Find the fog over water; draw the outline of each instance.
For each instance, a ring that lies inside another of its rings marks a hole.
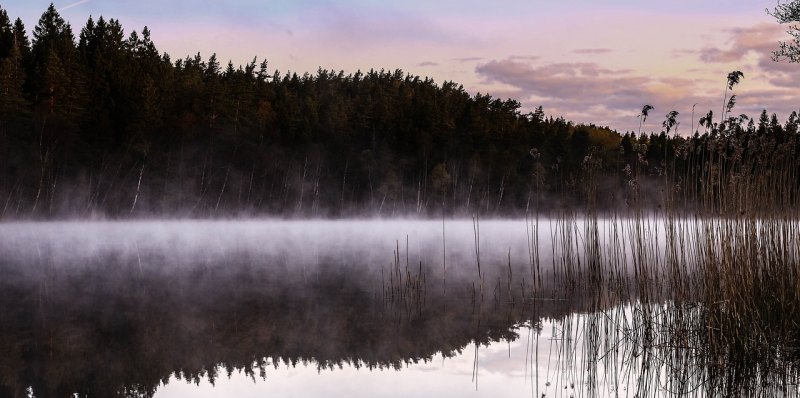
[[[56,265],[68,263],[80,264],[79,259],[91,259],[111,255],[127,258],[138,256],[139,260],[154,257],[159,266],[225,265],[226,260],[247,258],[250,262],[268,265],[278,262],[295,267],[329,266],[344,263],[366,267],[384,266],[395,261],[395,251],[399,248],[401,262],[418,266],[421,260],[425,267],[441,267],[446,245],[447,261],[453,273],[474,271],[476,266],[476,227],[479,231],[480,261],[486,264],[507,265],[509,254],[514,265],[529,264],[528,234],[525,220],[481,220],[476,224],[471,220],[445,220],[443,245],[443,221],[393,220],[324,221],[298,221],[264,220],[260,221],[151,221],[97,222],[11,223],[0,224],[0,252],[8,259],[24,260],[33,258]]]
[[[531,288],[528,224],[523,220],[462,220],[428,221],[400,220],[306,221],[262,220],[257,221],[163,221],[0,223],[0,266],[5,277],[0,283],[0,334],[0,349],[7,354],[0,363],[0,377],[0,397],[4,388],[13,396],[31,385],[36,397],[59,396],[79,391],[95,397],[138,386],[152,395],[158,385],[167,385],[165,394],[179,387],[168,380],[177,373],[191,380],[202,380],[217,372],[217,365],[246,372],[267,357],[271,361],[307,362],[310,370],[348,366],[399,369],[443,355],[460,364],[473,356],[459,353],[466,347],[516,339],[515,325],[527,322],[523,302],[499,312],[488,303],[502,303]],[[301,389],[317,382],[287,382],[287,388]],[[336,372],[335,383],[345,383],[347,371]],[[560,304],[548,313],[567,313],[566,304]],[[477,276],[479,257],[485,286]],[[47,377],[54,372],[65,374],[61,379]],[[108,359],[115,365],[101,371]],[[213,396],[225,389],[207,391]]]
[[[233,256],[246,257],[252,262],[267,264],[277,261],[294,266],[318,266],[322,264],[345,263],[368,267],[383,266],[394,261],[395,251],[399,250],[400,262],[418,265],[421,260],[426,267],[442,266],[445,251],[448,270],[456,273],[473,271],[479,258],[487,267],[507,264],[509,259],[514,266],[525,266],[531,263],[531,248],[538,225],[539,262],[549,264],[562,248],[564,235],[569,235],[570,243],[576,250],[584,250],[587,223],[579,219],[565,223],[550,219],[526,220],[399,220],[331,220],[174,221],[20,222],[0,223],[0,251],[8,259],[28,260],[34,258],[56,265],[109,255],[144,258],[155,255],[159,266],[223,264]],[[615,232],[623,240],[629,240],[632,230],[625,219],[613,221],[605,220],[598,221],[598,243],[605,244]],[[663,245],[664,225],[654,221],[651,230],[644,232]],[[630,254],[630,248],[626,244],[623,248]]]
[[[668,388],[694,388],[705,383],[708,361],[702,357],[675,355],[672,342],[660,346],[659,339],[686,338],[682,328],[695,328],[701,306],[669,303],[673,285],[658,284],[664,275],[681,280],[693,278],[690,266],[674,271],[674,261],[687,261],[668,256],[664,235],[669,228],[683,245],[703,239],[704,231],[690,220],[669,224],[656,218],[633,222],[627,219],[589,221],[571,218],[527,220],[317,220],[52,222],[0,223],[0,397],[33,396],[37,397],[180,396],[330,396],[333,390],[341,396],[531,396],[632,395],[631,390],[657,396]],[[670,356],[677,364],[666,364],[643,349]],[[670,369],[694,368],[692,375]]]

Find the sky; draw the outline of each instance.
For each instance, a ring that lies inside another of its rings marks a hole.
[[[772,61],[771,54],[782,40],[788,40],[787,30],[766,13],[779,0],[672,0],[665,2],[622,0],[413,0],[399,1],[355,0],[337,1],[315,0],[67,0],[54,3],[77,34],[89,16],[119,19],[127,33],[148,26],[158,49],[176,59],[200,52],[205,59],[215,52],[220,60],[231,60],[238,66],[255,58],[268,60],[271,70],[315,73],[320,67],[350,73],[360,70],[401,69],[410,74],[434,78],[435,82],[456,81],[472,94],[480,93],[519,100],[524,112],[542,106],[546,114],[579,122],[608,126],[621,132],[639,130],[639,114],[644,104],[655,106],[642,131],[660,131],[664,115],[673,110],[680,112],[678,132],[686,135],[710,109],[719,117],[723,108],[727,73],[740,69],[745,79],[733,90],[737,97],[736,115],[744,113],[756,118],[764,108],[784,120],[792,110],[800,110],[800,64]],[[30,31],[50,0],[0,0],[12,18],[21,17]]]

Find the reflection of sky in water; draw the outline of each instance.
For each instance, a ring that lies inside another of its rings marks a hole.
[[[441,294],[442,221],[364,220],[350,221],[170,221],[0,224],[0,370],[17,386],[35,385],[41,391],[77,391],[111,385],[108,395],[140,380],[150,388],[169,378],[157,391],[157,397],[210,396],[436,396],[449,397],[472,396],[633,396],[643,385],[651,397],[669,388],[665,363],[658,363],[642,378],[642,354],[620,339],[620,327],[634,329],[630,297],[613,292],[563,289],[553,284],[558,297],[536,292],[536,300],[518,295],[531,281],[525,220],[485,220],[480,223],[480,253],[487,285],[485,299],[475,311],[475,240],[472,220],[446,220],[448,294]],[[266,380],[254,380],[237,369],[229,379],[224,365],[241,370],[255,358],[280,354],[292,359],[313,358],[308,365],[266,367]],[[313,360],[339,362],[354,358],[383,365],[417,360],[451,349],[461,349],[458,355],[405,365],[399,370],[372,370],[350,366],[319,371]],[[541,220],[539,239],[545,281],[560,248],[551,220]],[[530,319],[541,320],[541,335],[520,327],[517,340],[479,346],[477,383],[474,378],[475,346],[469,341],[492,341],[509,336],[508,327]],[[220,364],[214,388],[203,376],[198,385],[174,377],[179,370],[195,376]],[[426,302],[419,307],[408,282],[426,274]],[[656,222],[646,240],[663,256],[663,226]],[[579,220],[570,231],[576,251],[581,252],[587,231]],[[603,220],[598,225],[601,247],[615,228]],[[400,294],[399,275],[404,275],[405,305],[386,298]],[[671,354],[667,346],[653,350],[659,362]],[[64,372],[64,380],[38,377],[49,372]],[[127,360],[103,369],[102,364],[111,357]],[[506,271],[509,252],[514,266],[514,281]],[[708,362],[691,363],[701,373]],[[630,229],[620,234],[631,240]]]
[[[218,397],[227,396],[250,397],[276,396],[285,397],[315,397],[330,396],[353,397],[410,397],[417,396],[460,397],[464,396],[493,397],[531,396],[530,381],[525,378],[527,329],[520,329],[521,338],[510,343],[511,355],[509,359],[509,343],[501,342],[479,348],[479,367],[477,392],[473,376],[474,345],[467,346],[460,355],[450,358],[444,358],[440,355],[426,363],[422,362],[406,366],[400,371],[389,369],[379,370],[359,369],[349,366],[339,369],[318,371],[315,364],[304,365],[300,364],[295,368],[287,368],[282,362],[277,369],[268,368],[266,380],[260,380],[257,376],[255,381],[243,373],[235,372],[229,380],[220,369],[221,375],[213,388],[206,379],[198,385],[178,380],[173,376],[167,385],[160,387],[155,396],[160,398],[177,397]],[[546,353],[539,358],[546,361]]]
[[[225,269],[240,262],[261,267],[284,264],[291,268],[313,271],[314,267],[335,264],[355,265],[360,272],[376,267],[385,268],[394,260],[394,251],[399,248],[401,266],[406,264],[406,254],[412,268],[421,261],[436,276],[442,261],[442,221],[384,220],[338,221],[178,221],[26,223],[0,225],[0,249],[7,260],[21,264],[31,261],[46,267],[63,265],[64,270],[80,269],[86,264],[100,265],[93,272],[112,275],[125,270],[114,271],[115,264],[138,264],[138,271],[163,276],[165,284],[182,279],[181,273],[162,273],[158,271],[191,267]],[[342,369],[318,371],[316,364],[288,368],[282,362],[277,369],[267,368],[267,380],[254,383],[250,377],[236,370],[230,380],[221,368],[214,389],[206,378],[197,385],[174,379],[160,389],[157,396],[243,396],[277,392],[281,396],[329,396],[333,390],[340,396],[515,396],[560,392],[577,378],[578,372],[572,367],[562,368],[557,340],[551,338],[557,327],[546,323],[534,349],[528,348],[529,329],[521,328],[518,340],[479,347],[477,384],[473,378],[475,345],[467,345],[459,355],[405,366],[402,370],[371,370],[346,366]],[[481,220],[477,226],[470,220],[446,220],[444,224],[447,244],[448,279],[455,281],[461,275],[471,281],[475,274],[475,227],[480,229],[480,256],[484,269],[505,272],[509,253],[519,275],[525,276],[529,268],[528,237],[532,227],[523,220]],[[541,219],[539,242],[543,253],[547,256],[552,222]],[[206,287],[220,293],[239,291],[243,286],[228,286],[215,279]],[[494,278],[487,287],[487,300],[493,300]],[[187,300],[180,305],[197,305],[196,301]],[[194,293],[211,294],[209,289]],[[228,343],[236,345],[236,335]],[[222,307],[229,311],[241,309]]]
[[[477,383],[474,376],[475,356],[475,344],[468,344],[460,354],[448,359],[438,355],[431,361],[407,365],[400,370],[386,369],[380,370],[358,369],[347,364],[340,368],[318,370],[315,363],[299,364],[294,369],[281,363],[276,368],[267,368],[266,379],[248,377],[242,372],[234,372],[229,379],[223,368],[218,369],[220,375],[213,385],[205,378],[198,385],[191,381],[179,380],[173,375],[167,384],[160,386],[156,393],[155,398],[200,397],[221,397],[226,396],[249,397],[277,396],[284,397],[412,397],[421,396],[444,397],[576,397],[587,396],[586,388],[589,381],[585,372],[587,364],[581,348],[584,343],[582,329],[587,317],[580,315],[573,315],[568,318],[572,325],[572,340],[565,346],[562,321],[544,320],[540,334],[527,327],[518,328],[519,338],[512,342],[502,341],[479,347]],[[633,396],[635,389],[624,385],[617,394],[609,378],[604,377],[603,366],[599,366],[596,396]],[[620,380],[621,384],[637,382],[634,372],[628,380]]]

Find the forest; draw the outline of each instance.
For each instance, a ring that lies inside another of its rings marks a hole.
[[[582,209],[610,212],[667,207],[743,213],[761,205],[744,196],[797,176],[798,116],[794,111],[784,123],[765,111],[757,118],[734,114],[735,96],[726,91],[727,108],[717,115],[710,111],[697,119],[694,136],[676,135],[677,112],[667,113],[660,132],[621,132],[591,124],[579,124],[545,114],[541,106],[528,113],[518,101],[471,93],[453,81],[438,82],[399,70],[340,71],[320,69],[314,74],[270,71],[267,61],[256,58],[242,67],[199,54],[175,59],[157,49],[147,27],[127,34],[117,19],[90,18],[77,33],[51,5],[42,15],[29,38],[23,21],[0,12],[0,219],[28,219],[163,217],[193,218],[262,216],[303,217],[488,215],[503,216]],[[798,195],[794,189],[769,194],[773,205],[789,204]],[[643,106],[640,119],[657,118],[651,106]],[[743,74],[733,71],[727,78],[731,91]],[[772,172],[774,178],[754,178]]]

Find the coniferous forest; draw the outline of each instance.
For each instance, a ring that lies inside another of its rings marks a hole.
[[[140,217],[310,216],[315,217],[466,214],[511,215],[533,210],[545,212],[584,207],[605,211],[668,206],[699,207],[721,211],[747,212],[734,196],[754,189],[747,177],[780,167],[779,179],[795,176],[799,116],[793,112],[785,123],[765,111],[756,119],[733,113],[735,97],[729,97],[723,115],[704,114],[691,137],[677,135],[676,112],[667,113],[660,132],[617,132],[605,127],[577,124],[547,115],[541,107],[526,114],[518,101],[468,93],[459,84],[447,81],[440,83],[395,69],[348,72],[320,69],[313,75],[270,70],[266,60],[255,59],[243,67],[199,54],[175,59],[157,49],[147,28],[128,32],[116,19],[90,18],[81,29],[73,29],[51,4],[28,35],[24,23],[0,12],[0,218]],[[777,193],[774,203],[790,203],[796,192]],[[731,91],[743,75],[731,72],[727,82]],[[639,118],[656,118],[656,111],[645,105]]]
[[[783,27],[739,24],[754,11],[737,3],[734,11],[678,3],[641,5],[576,2],[539,15],[564,26],[536,26],[539,4],[469,5],[470,12],[431,27],[459,27],[436,40],[437,29],[413,33],[457,54],[473,40],[454,41],[488,11],[500,10],[480,27],[515,26],[504,33],[484,35],[483,44],[524,37],[498,50],[475,45],[474,61],[437,65],[443,74],[453,65],[476,65],[475,75],[494,87],[514,87],[577,111],[609,109],[630,118],[633,132],[568,121],[539,106],[469,91],[461,85],[396,70],[285,72],[259,57],[242,66],[210,54],[168,54],[158,49],[148,28],[124,28],[118,19],[89,18],[81,28],[70,26],[52,3],[32,26],[0,9],[0,397],[162,397],[207,395],[350,396],[638,396],[800,396],[800,123],[798,112],[741,114],[736,97],[754,102],[740,82],[761,81],[756,100],[792,102],[797,75],[763,65],[766,41],[788,32],[794,41],[777,44],[773,59],[800,62],[800,0],[781,1],[771,14]],[[387,44],[393,58],[418,41],[385,41],[392,34],[412,31],[437,14],[412,1],[367,11],[364,3],[338,5],[358,10],[342,19],[325,1],[293,3],[268,23],[301,28],[291,49],[318,50],[323,34],[346,29],[340,21],[361,21],[359,29],[341,33],[345,46],[303,55],[336,59],[342,49],[364,44],[352,35],[372,30],[377,21],[397,23],[362,47]],[[147,12],[195,20],[236,8],[219,26],[191,25],[174,31],[222,30],[241,25],[259,33],[276,2],[229,1],[214,8],[210,2],[177,2]],[[650,53],[628,50],[650,38],[637,30],[641,42],[629,43],[631,26],[608,22],[634,16],[671,42],[674,33],[697,38],[694,49],[646,43],[661,54],[623,71],[612,65]],[[670,103],[652,84],[670,85],[670,98],[689,98],[688,90],[719,90],[711,111],[683,105],[691,114],[655,108],[636,92]],[[508,84],[478,71],[508,53],[505,75],[538,74],[523,84]],[[61,7],[131,12],[130,4],[85,0]],[[585,22],[603,48],[586,48],[574,21]],[[562,63],[560,51],[572,48],[568,61],[606,52],[604,63]],[[515,64],[507,51],[529,45],[542,53]],[[535,45],[544,30],[552,44]],[[708,19],[725,23],[707,26],[693,22]],[[295,18],[326,14],[295,25]],[[539,83],[547,95],[526,88]],[[557,101],[573,94],[581,101]]]

